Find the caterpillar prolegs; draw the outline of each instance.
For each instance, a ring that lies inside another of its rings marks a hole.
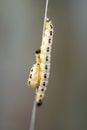
[[[51,21],[47,18],[45,24],[45,28],[43,36],[42,43],[40,49],[36,51],[35,56],[36,54],[36,62],[32,67],[30,71],[29,77],[27,83],[27,85],[33,88],[37,88],[36,89],[35,99],[38,106],[40,106],[42,104],[42,100],[44,97],[45,92],[48,84],[48,81],[50,73],[50,69],[51,63],[50,64],[51,58],[51,51],[52,47],[53,35],[53,25]]]

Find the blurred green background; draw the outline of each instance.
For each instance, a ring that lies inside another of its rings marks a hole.
[[[86,130],[87,128],[87,1],[83,0],[82,1],[78,0],[50,0],[49,2],[48,15],[52,20],[54,24],[54,37],[52,53],[52,60],[51,73],[48,87],[44,101],[43,106],[37,109],[36,120],[36,130]],[[0,0],[0,130],[28,130],[30,121],[35,91],[33,89],[26,87],[27,80],[30,69],[35,60],[34,51],[40,47],[41,41],[44,14],[45,4],[45,0]]]

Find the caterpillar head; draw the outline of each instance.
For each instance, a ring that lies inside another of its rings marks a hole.
[[[42,100],[41,99],[36,102],[36,103],[38,107],[42,105]]]
[[[39,48],[38,51],[37,49],[35,53],[36,57],[36,61],[39,65],[40,63],[40,56],[41,50]]]
[[[37,89],[36,96],[36,102],[37,106],[41,106],[42,104],[42,100],[44,97],[44,93],[42,91],[38,91]]]
[[[37,50],[36,51],[35,53],[37,54],[40,54],[41,50],[39,49]]]
[[[48,17],[46,20],[46,29],[51,30],[53,30],[53,26],[52,22]]]

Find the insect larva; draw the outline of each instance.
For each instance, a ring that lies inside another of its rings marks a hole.
[[[53,33],[53,26],[52,22],[48,19],[47,19],[45,24],[45,28],[44,35],[42,41],[42,43],[40,49],[39,48],[36,52],[36,62],[32,67],[30,71],[30,72],[27,84],[29,84],[27,85],[33,88],[36,88],[36,94],[35,99],[38,106],[40,106],[42,104],[42,100],[44,97],[46,89],[47,89],[48,81],[50,73],[50,69],[51,63],[50,65],[51,59],[51,51],[52,47]]]
[[[45,26],[44,36],[42,40],[41,50],[40,57],[41,62],[40,65],[40,85],[37,90],[36,95],[36,102],[38,106],[42,105],[42,100],[44,97],[44,93],[45,95],[46,88],[48,84],[49,75],[50,71],[50,68],[51,64],[50,66],[51,56],[52,41],[53,39],[53,26],[51,21],[47,20]]]

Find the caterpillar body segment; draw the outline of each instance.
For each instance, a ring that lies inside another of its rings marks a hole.
[[[39,65],[38,64],[34,64],[31,69],[30,72],[29,77],[27,83],[27,85],[31,87],[32,88],[37,88],[35,87],[39,86]]]

